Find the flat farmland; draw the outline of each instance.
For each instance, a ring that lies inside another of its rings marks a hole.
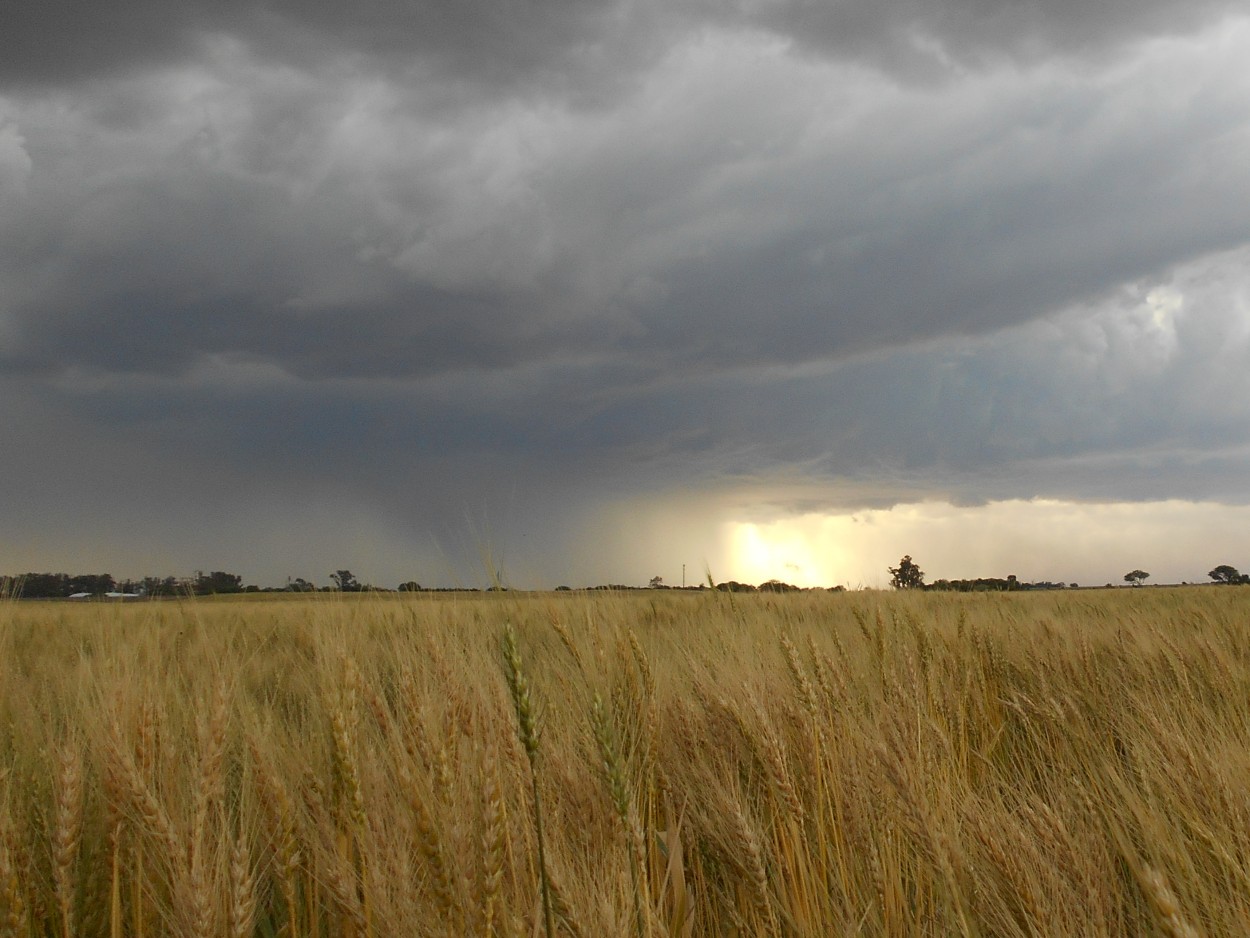
[[[342,595],[121,604],[8,601],[0,605],[0,936],[427,936],[1250,935],[1250,588],[1203,587],[995,594],[877,593],[750,595],[648,591],[621,593]]]

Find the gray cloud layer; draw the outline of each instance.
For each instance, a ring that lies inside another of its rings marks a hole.
[[[952,0],[943,4],[372,3],[366,13],[344,5],[140,3],[84,15],[55,4],[17,4],[0,36],[0,380],[9,389],[3,478],[20,497],[22,525],[75,537],[84,504],[165,505],[123,541],[211,516],[237,528],[342,498],[387,545],[464,530],[466,514],[500,512],[557,556],[598,501],[671,489],[754,486],[767,503],[791,509],[922,497],[1245,498],[1248,255],[1250,187],[1250,25],[1230,3],[1016,4]],[[333,539],[333,510],[306,525]],[[245,507],[221,514],[230,492]]]
[[[123,4],[88,7],[62,0],[17,0],[6,9],[6,30],[0,42],[0,80],[19,86],[67,85],[89,79],[177,65],[200,54],[205,36],[228,35],[248,44],[263,57],[305,67],[335,66],[342,54],[366,58],[372,67],[402,73],[468,81],[503,94],[538,88],[576,97],[586,86],[615,87],[625,73],[647,67],[673,41],[708,28],[751,29],[775,35],[817,56],[860,61],[894,70],[928,73],[963,70],[1010,59],[1030,64],[1054,56],[1099,56],[1129,41],[1190,33],[1241,7],[1229,0],[1118,0],[1101,3],[967,0],[818,3],[807,0],[741,0],[737,3],[538,0],[503,5],[486,0],[411,2],[384,0],[366,5],[282,0],[262,4],[233,0],[208,4],[191,0],[128,0]]]

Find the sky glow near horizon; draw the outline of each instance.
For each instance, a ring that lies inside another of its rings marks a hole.
[[[1236,543],[1250,521],[1250,509],[1213,503],[1167,502],[1086,505],[1049,501],[1006,501],[965,509],[942,503],[915,503],[848,515],[788,518],[764,524],[736,524],[731,536],[730,566],[744,582],[760,583],[774,575],[801,586],[843,585],[851,589],[888,587],[890,574],[871,562],[902,542],[910,544],[927,580],[1018,576],[1023,581],[1043,581],[1086,586],[1123,585],[1123,574],[1117,561],[1129,555],[1125,545],[1152,544],[1149,583],[1207,582],[1207,572],[1218,563],[1199,570],[1195,559],[1213,555],[1211,544]],[[1028,574],[1018,574],[1011,561],[1019,561]]]
[[[0,572],[105,570],[123,577],[227,569],[263,585],[347,568],[375,584],[484,585],[493,569],[515,586],[583,585],[705,578],[879,587],[905,552],[933,579],[988,576],[1103,584],[1139,566],[1157,582],[1200,581],[1216,564],[1250,565],[1250,71],[1250,16],[1227,0],[1017,4],[1005,0],[750,4],[601,0],[579,5],[379,1],[362,10],[326,2],[203,4],[128,0],[69,23],[46,4],[18,0],[0,36],[0,475],[5,495]]]

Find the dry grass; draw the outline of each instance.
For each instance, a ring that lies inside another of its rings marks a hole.
[[[435,596],[300,598],[285,602],[170,602],[127,606],[0,602],[0,936],[411,936],[694,935],[1243,935],[1250,925],[1250,589],[1212,588],[1007,595],[861,594],[731,597],[709,594]]]

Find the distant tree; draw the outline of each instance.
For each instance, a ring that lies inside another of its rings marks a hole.
[[[195,595],[227,594],[239,593],[243,591],[242,576],[221,571],[214,571],[206,575],[198,571],[192,586]]]
[[[758,589],[762,592],[775,592],[780,593],[801,591],[800,587],[785,582],[778,579],[771,579],[759,585]]]
[[[1139,586],[1143,580],[1149,578],[1150,574],[1140,569],[1136,569],[1124,575],[1124,580],[1135,586]]]
[[[86,592],[95,595],[100,595],[117,589],[114,579],[111,575],[105,574],[92,575],[88,574],[67,577],[65,587],[67,594]],[[49,592],[45,595],[58,595],[54,592]]]
[[[653,589],[664,588],[663,577],[657,575],[649,580],[649,587]]]
[[[398,588],[399,592],[418,592],[422,590],[421,585],[415,581],[407,581],[400,584]]]
[[[1230,584],[1246,583],[1248,578],[1231,565],[1224,564],[1216,567],[1208,573],[1208,576],[1217,583]]]
[[[1056,584],[1045,582],[1028,583],[1019,581],[1015,575],[1010,575],[1006,578],[992,577],[954,580],[940,579],[923,588],[942,591],[974,592],[1011,591],[1062,588],[1064,584]]]
[[[71,589],[72,578],[68,574],[36,573],[31,572],[4,578],[4,588],[1,596],[13,598],[61,598],[77,592],[95,593],[96,589]]]
[[[361,590],[361,585],[355,576],[348,570],[339,570],[330,575],[335,583],[335,588],[343,592],[357,592]]]
[[[891,586],[897,589],[923,588],[924,584],[924,573],[912,560],[911,555],[905,555],[900,561],[899,567],[893,568],[887,568],[891,575]]]
[[[170,576],[163,578],[151,576],[142,578],[141,585],[141,591],[146,593],[150,596],[173,596],[183,591],[177,578]]]
[[[315,585],[301,577],[297,577],[289,583],[288,589],[293,592],[314,592],[316,589]]]

